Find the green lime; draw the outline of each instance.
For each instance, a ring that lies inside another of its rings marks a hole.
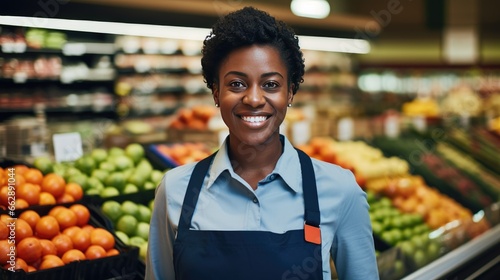
[[[143,244],[147,243],[147,242],[144,238],[137,236],[133,236],[129,238],[129,245],[139,247]]]
[[[107,187],[106,187],[100,191],[100,196],[105,198],[110,197],[116,196],[120,195],[120,193],[118,189],[114,187],[109,186]]]
[[[146,177],[136,170],[135,172],[134,172],[128,177],[127,182],[128,182],[142,188],[147,180],[147,177]]]
[[[126,146],[125,151],[126,156],[133,160],[134,163],[138,163],[145,155],[145,151],[142,145],[141,145],[137,143],[133,143]]]
[[[100,164],[100,163],[105,161],[108,157],[108,152],[104,149],[100,148],[96,148],[91,151],[90,155],[94,160],[97,163],[95,164]]]
[[[151,211],[147,206],[140,204],[138,204],[138,220],[141,222],[149,223],[150,221],[152,212]]]
[[[116,222],[123,214],[122,210],[121,209],[121,205],[118,201],[108,200],[103,203],[101,207],[102,212],[109,218],[114,222]]]
[[[150,177],[150,181],[157,185],[157,183],[158,185],[163,177],[164,173],[162,171],[158,170],[153,170],[151,173]]]
[[[120,172],[113,172],[106,178],[105,183],[105,185],[110,186],[112,186],[116,188],[121,192],[122,192],[126,184],[126,178],[124,174]]]
[[[100,169],[96,169],[92,171],[91,177],[96,178],[103,183],[104,183],[107,177],[109,176],[110,172],[106,170]]]
[[[148,178],[149,178],[151,173],[153,170],[153,168],[150,162],[146,159],[142,159],[137,165],[136,168],[136,172],[140,172],[140,173]]]
[[[125,153],[124,149],[123,149],[119,147],[111,147],[108,151],[109,156],[112,157],[123,155],[125,155]]]
[[[149,223],[143,222],[139,222],[137,226],[135,236],[138,236],[146,240],[147,242],[149,235],[149,231],[150,227]]]
[[[148,244],[149,243],[145,242],[139,246],[140,250],[139,251],[139,256],[141,259],[141,260],[145,261],[146,259],[147,252],[148,248]]]
[[[144,190],[148,190],[155,189],[157,185],[156,185],[153,183],[148,181],[148,182],[145,183],[143,187]]]
[[[72,176],[82,174],[82,172],[77,168],[72,166],[68,166],[67,168],[66,166],[63,177],[66,180],[64,181],[68,181]]]
[[[87,195],[96,195],[100,196],[101,190],[95,189],[88,189],[83,192]]]
[[[91,156],[87,155],[82,157],[81,157],[75,161],[75,167],[77,168],[83,173],[90,176],[90,175],[92,172],[96,167],[96,163],[94,159]]]
[[[116,168],[114,164],[108,161],[105,161],[99,164],[99,169],[105,170],[106,171],[111,172],[115,171]]]
[[[153,211],[154,207],[154,199],[152,199],[148,204],[149,209],[152,211]]]
[[[128,235],[129,237],[134,236],[137,228],[138,223],[137,219],[133,216],[131,215],[125,214],[118,219],[116,223],[116,230],[121,231]]]
[[[134,166],[134,162],[128,157],[124,155],[119,155],[115,157],[114,157],[112,161],[118,171],[122,171],[133,168]]]
[[[139,191],[139,188],[133,184],[127,183],[122,192],[123,194],[136,193]]]
[[[94,177],[89,177],[87,181],[88,189],[95,189],[101,191],[103,188],[104,190],[104,184],[98,179]]]
[[[89,179],[85,174],[81,173],[77,174],[75,174],[68,178],[67,182],[69,183],[70,182],[76,183],[80,185],[84,191],[88,189],[89,189],[88,180]]]
[[[53,167],[54,163],[52,161],[49,157],[39,157],[34,160],[33,166],[38,169],[45,175],[49,173],[53,172]]]
[[[121,231],[116,231],[115,234],[124,244],[128,245],[129,243],[129,236],[123,232]]]
[[[123,213],[126,214],[133,216],[137,219],[137,218],[139,214],[139,209],[138,204],[137,204],[134,202],[129,200],[125,200],[127,201],[122,202],[121,207]]]

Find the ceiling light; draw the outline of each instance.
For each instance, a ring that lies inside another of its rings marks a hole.
[[[330,11],[330,6],[327,0],[292,0],[290,7],[292,12],[296,15],[302,17],[316,18],[319,19],[325,18],[329,15]]]
[[[61,30],[99,33],[121,35],[126,35],[148,37],[167,38],[171,39],[203,41],[207,35],[211,32],[211,29],[203,28],[168,26],[111,22],[91,21],[62,19],[9,16],[0,16],[0,25],[6,25]],[[348,53],[365,54],[370,51],[370,45],[368,41],[360,39],[354,39],[298,35],[301,49]]]

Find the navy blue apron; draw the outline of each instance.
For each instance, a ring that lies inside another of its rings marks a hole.
[[[190,179],[184,199],[173,252],[175,275],[178,280],[202,280],[217,279],[245,280],[318,279],[323,279],[322,266],[321,241],[317,234],[315,242],[309,242],[304,239],[308,228],[316,229],[319,234],[320,216],[314,171],[310,157],[298,149],[302,172],[305,209],[305,229],[293,230],[281,234],[263,231],[241,231],[193,230],[189,229],[194,211],[203,182],[215,153],[201,161],[196,165]]]

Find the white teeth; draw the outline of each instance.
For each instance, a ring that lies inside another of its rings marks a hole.
[[[254,123],[258,122],[262,122],[266,120],[268,118],[264,116],[242,116],[241,118],[245,121]]]

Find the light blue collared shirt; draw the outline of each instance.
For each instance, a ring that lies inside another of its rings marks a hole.
[[[276,165],[275,170],[258,183],[258,188],[254,191],[233,169],[229,159],[226,140],[215,157],[203,184],[191,223],[191,230],[258,230],[282,233],[304,227],[304,206],[301,170],[298,155],[292,145],[286,137],[282,136],[284,150]],[[339,279],[379,279],[366,195],[357,184],[351,171],[329,163],[312,159],[317,183],[319,204],[321,215],[322,258],[323,276],[325,280],[331,280],[330,256],[334,261]],[[154,208],[150,225],[148,252],[146,263],[146,279],[175,280],[173,261],[173,246],[183,200],[195,163],[191,163],[172,169],[165,174],[156,191]],[[291,271],[286,279],[300,279],[300,272]],[[248,150],[248,159],[258,156],[258,150]]]

